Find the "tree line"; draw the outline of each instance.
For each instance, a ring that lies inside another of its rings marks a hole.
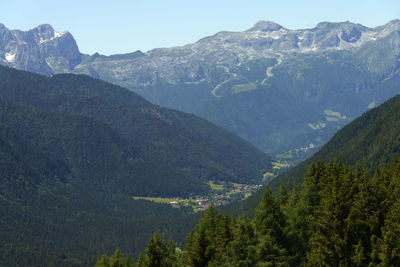
[[[171,240],[166,242],[159,233],[154,233],[150,238],[145,252],[135,261],[125,256],[118,249],[113,256],[101,255],[95,266],[269,266],[400,266],[400,158],[393,162],[376,170],[372,176],[360,165],[352,166],[331,161],[326,164],[320,162],[312,163],[307,170],[301,189],[295,188],[289,192],[283,185],[275,196],[270,189],[266,187],[261,201],[252,219],[242,216],[229,216],[222,213],[212,206],[204,212],[197,225],[186,238],[186,243],[182,250]]]

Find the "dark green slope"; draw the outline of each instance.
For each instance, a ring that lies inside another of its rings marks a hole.
[[[76,116],[70,116],[54,113],[47,113],[27,106],[17,105],[0,101],[0,122],[9,125],[19,134],[67,163],[74,176],[80,178],[73,183],[83,183],[91,187],[105,192],[122,193],[133,195],[155,196],[186,196],[190,193],[205,193],[207,189],[200,181],[193,177],[184,175],[162,164],[155,159],[144,154],[137,148],[131,145],[106,124],[86,117]]]
[[[4,124],[0,124],[0,189],[3,194],[6,193],[5,198],[13,198],[16,200],[22,200],[27,198],[26,193],[33,193],[41,183],[45,181],[59,181],[66,182],[70,174],[70,170],[65,163],[40,150],[29,142],[20,137],[14,130]]]
[[[319,160],[328,161],[332,159],[340,162],[352,164],[359,163],[367,167],[370,172],[374,171],[378,167],[393,160],[400,155],[400,96],[396,96],[380,106],[365,113],[334,135],[329,142],[320,149],[317,153],[307,160],[298,165],[289,171],[279,176],[270,183],[271,187],[276,190],[282,183],[290,185],[301,183],[307,167],[310,163]]]
[[[223,179],[246,182],[257,181],[260,169],[269,168],[270,162],[266,155],[230,133],[194,116],[154,106],[135,94],[116,86],[81,75],[59,75],[47,77],[0,67],[0,128],[1,132],[0,165],[1,180],[0,193],[0,265],[41,266],[45,265],[62,266],[90,266],[99,253],[110,253],[118,246],[130,255],[136,256],[144,247],[149,235],[158,228],[165,236],[181,241],[197,219],[184,210],[174,209],[168,205],[133,200],[131,195],[185,196],[189,194],[206,192],[208,189],[199,178]]]
[[[376,168],[392,161],[400,156],[400,96],[396,96],[378,107],[368,111],[336,133],[321,149],[310,158],[302,162],[290,170],[276,177],[269,185],[273,191],[278,192],[279,187],[282,183],[291,188],[295,185],[301,185],[304,176],[309,165],[313,162],[321,160],[325,162],[332,160],[353,165],[358,163],[366,167],[369,172],[373,172]],[[254,209],[258,204],[261,198],[263,190],[260,190],[245,200],[225,207],[226,211],[237,214],[241,213],[245,213],[251,217],[254,213]],[[398,83],[390,85],[393,88],[398,87]]]
[[[56,75],[50,78],[5,68],[0,68],[0,74],[1,88],[0,95],[5,99],[35,106],[43,110],[92,117],[105,122],[112,126],[121,136],[144,151],[154,155],[162,162],[167,165],[183,172],[187,175],[193,175],[197,178],[229,180],[239,182],[254,182],[260,179],[260,170],[270,168],[270,161],[268,157],[248,143],[238,138],[232,134],[195,116],[154,106],[139,96],[123,88],[82,75]]]
[[[205,121],[194,116],[159,108],[145,110],[139,115],[131,108],[117,104],[100,97],[80,97],[50,96],[42,100],[38,107],[45,107],[45,109],[62,113],[88,116],[108,123],[115,129],[127,140],[143,150],[155,155],[163,163],[183,173],[188,177],[194,177],[202,179],[215,179],[242,182],[256,182],[259,177],[258,169],[266,163],[268,168],[265,155],[255,149],[245,149],[251,145],[233,136],[228,132],[216,127]]]
[[[146,201],[134,201],[131,194],[168,195],[185,194],[185,189],[194,192],[202,190],[202,184],[193,180],[189,181],[173,170],[144,155],[137,149],[131,146],[106,124],[86,117],[47,113],[28,106],[0,101],[0,238],[0,265],[11,266],[85,266],[93,264],[97,254],[106,251],[112,251],[117,245],[135,255],[144,248],[145,242],[150,234],[158,229],[166,235],[182,240],[195,221],[195,217],[166,205],[157,204]]]

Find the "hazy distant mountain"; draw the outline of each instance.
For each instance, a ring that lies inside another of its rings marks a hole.
[[[195,43],[179,47],[154,49],[145,53],[138,51],[133,53],[109,56],[95,54],[91,56],[62,57],[69,64],[58,65],[47,59],[55,57],[55,50],[48,54],[42,54],[22,51],[23,55],[33,55],[38,61],[47,63],[35,71],[49,74],[48,69],[57,72],[69,71],[88,74],[132,89],[156,104],[196,114],[232,131],[250,141],[263,150],[283,158],[301,157],[325,143],[340,127],[370,108],[381,103],[398,92],[393,79],[398,76],[400,48],[400,20],[394,20],[380,27],[370,28],[349,22],[337,23],[323,22],[311,29],[291,30],[273,22],[261,21],[250,29],[242,32],[221,32],[202,39]],[[28,65],[11,64],[11,44],[2,38],[2,46],[10,48],[4,55],[3,63],[25,69],[34,69]],[[49,36],[49,42],[58,38]],[[36,29],[29,32],[40,32]]]

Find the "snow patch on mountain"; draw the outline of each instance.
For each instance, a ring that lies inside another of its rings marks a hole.
[[[54,31],[54,36],[49,39],[46,39],[40,38],[39,44],[40,42],[40,44],[45,43],[51,41],[57,38],[59,38],[63,36],[68,33],[67,31],[63,32],[60,32]]]
[[[11,62],[11,63],[14,62],[16,54],[6,53],[5,56],[6,61]]]

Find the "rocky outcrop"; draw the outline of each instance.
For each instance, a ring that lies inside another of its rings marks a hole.
[[[12,67],[19,69],[50,75],[59,72],[67,72],[73,70],[75,66],[81,63],[81,54],[73,37],[69,32],[57,32],[50,25],[46,24],[41,25],[29,31],[11,30],[7,29],[3,24],[0,24],[0,63]]]

